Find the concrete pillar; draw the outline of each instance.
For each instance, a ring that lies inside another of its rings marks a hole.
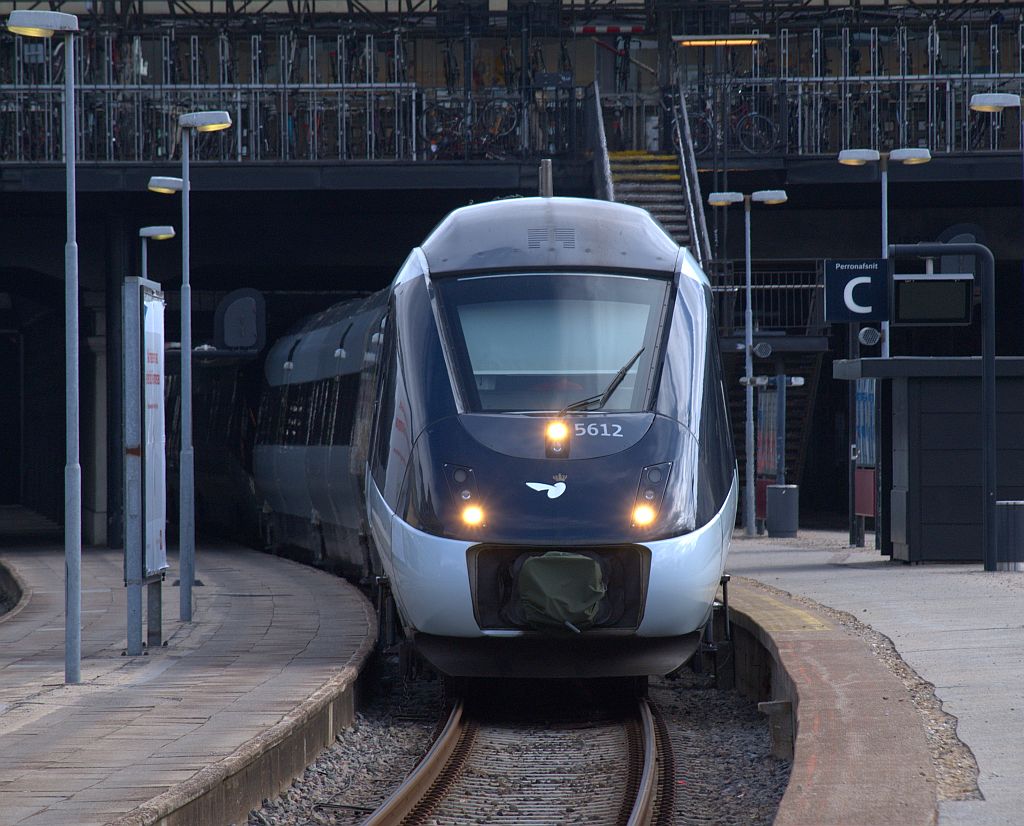
[[[82,508],[82,531],[83,543],[91,545],[106,545],[108,537],[107,518],[108,489],[107,484],[108,457],[107,452],[108,415],[104,295],[95,293],[87,293],[82,296],[81,325],[85,339],[81,357],[81,422]]]
[[[110,219],[107,225],[105,303],[106,352],[105,357],[106,370],[107,448],[107,545],[112,548],[124,548],[123,472],[122,371],[122,339],[121,290],[124,278],[132,275],[130,241],[124,217],[119,216]]]

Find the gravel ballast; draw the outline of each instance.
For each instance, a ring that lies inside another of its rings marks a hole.
[[[789,779],[789,763],[771,757],[767,719],[758,713],[755,705],[734,692],[715,690],[711,677],[684,669],[672,678],[652,678],[649,698],[658,705],[668,727],[675,753],[676,777],[676,824],[770,824]],[[250,814],[248,826],[303,826],[307,824],[358,824],[391,793],[426,752],[445,713],[443,692],[438,681],[422,680],[405,685],[396,677],[397,663],[384,661],[379,694],[357,716],[356,724],[345,732],[284,793]]]

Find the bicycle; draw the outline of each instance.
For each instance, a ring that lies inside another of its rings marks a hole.
[[[458,159],[464,157],[465,129],[466,122],[462,100],[436,101],[425,107],[420,122],[420,138],[428,160]]]
[[[475,149],[486,159],[505,159],[516,150],[516,138],[519,119],[518,105],[509,99],[495,99],[483,106],[475,125],[474,136]]]
[[[741,96],[731,109],[724,137],[732,137],[748,154],[755,155],[767,154],[776,147],[778,140],[778,128],[774,121],[750,108]],[[719,135],[714,110],[710,98],[704,100],[704,111],[690,117],[690,132],[695,154],[700,155],[710,151]]]

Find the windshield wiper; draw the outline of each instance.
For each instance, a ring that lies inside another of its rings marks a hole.
[[[585,398],[566,405],[559,413],[559,417],[564,416],[569,410],[585,410],[592,404],[597,403],[595,409],[602,409],[626,376],[628,372],[644,351],[646,347],[641,347],[619,370],[609,383],[603,393]]]

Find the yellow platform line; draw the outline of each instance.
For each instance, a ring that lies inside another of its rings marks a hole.
[[[794,606],[785,603],[771,596],[746,588],[732,592],[730,601],[735,607],[752,617],[768,633],[794,631],[829,631],[833,628],[817,616]]]

